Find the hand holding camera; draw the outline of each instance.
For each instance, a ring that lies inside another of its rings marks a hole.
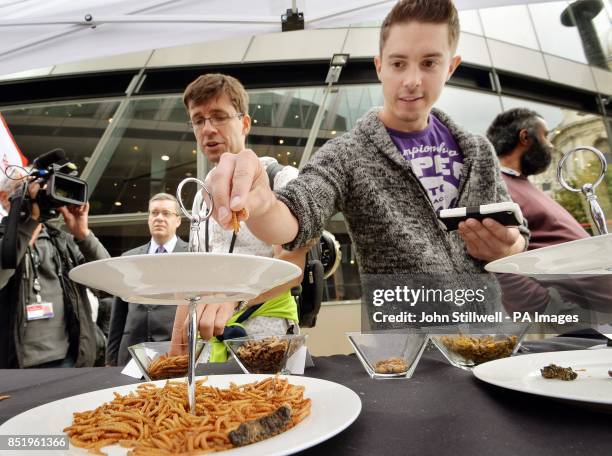
[[[30,215],[33,220],[40,220],[40,210],[39,205],[35,203],[37,195],[40,189],[40,184],[36,181],[31,181],[28,186],[28,194],[31,201],[33,201],[30,207]]]
[[[83,240],[89,233],[88,223],[89,202],[83,205],[72,205],[59,207],[58,210],[62,215],[65,221],[66,226],[75,239],[79,241]]]

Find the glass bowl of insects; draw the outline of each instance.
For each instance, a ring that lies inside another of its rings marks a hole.
[[[188,348],[187,344],[175,344],[171,346],[171,341],[164,341],[162,342],[145,342],[130,346],[128,350],[141,372],[146,381],[150,381],[183,377],[187,376],[188,364]],[[205,345],[204,340],[198,339],[196,342],[196,352],[195,350],[196,363],[200,356]]]
[[[374,379],[407,379],[411,377],[427,344],[428,335],[417,331],[407,332],[375,331],[377,332],[348,332],[346,335],[358,358],[369,376]]]
[[[430,340],[435,345],[450,364],[463,369],[470,370],[477,365],[490,361],[511,356],[517,352],[529,326],[528,324],[514,323],[508,323],[494,326],[478,326],[466,328],[453,327],[435,328],[428,329],[435,333],[430,334]]]
[[[245,374],[288,374],[292,373],[287,368],[287,362],[306,342],[307,335],[301,334],[294,335],[289,333],[288,335],[268,336],[250,336],[225,340],[224,342]]]

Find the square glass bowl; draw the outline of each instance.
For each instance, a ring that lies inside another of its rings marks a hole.
[[[353,347],[360,361],[370,377],[376,379],[399,378],[410,378],[416,367],[428,342],[428,334],[420,333],[399,333],[383,331],[370,333],[350,332],[345,334]]]
[[[479,328],[477,332],[468,333],[460,331],[454,333],[450,331],[446,334],[430,334],[431,341],[436,346],[451,365],[464,369],[470,370],[477,365],[490,361],[511,356],[517,352],[529,326],[528,324],[506,324],[501,326],[483,329]]]
[[[286,367],[288,359],[302,347],[305,343],[307,336],[302,334],[297,335],[265,336],[250,336],[226,340],[224,342],[245,374],[290,374],[290,371]]]
[[[139,368],[146,381],[150,381],[183,377],[187,376],[188,366],[188,344],[179,344],[174,346],[173,354],[169,355],[171,343],[169,340],[162,342],[145,342],[128,347],[129,352]],[[197,362],[205,345],[204,340],[198,339],[196,342],[196,350],[195,357]]]

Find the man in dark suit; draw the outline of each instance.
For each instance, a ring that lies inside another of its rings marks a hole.
[[[112,309],[106,356],[106,364],[110,366],[126,365],[130,358],[127,348],[132,345],[150,341],[167,341],[171,339],[176,306],[166,305],[147,305],[128,303],[115,296]],[[176,236],[176,231],[181,222],[179,205],[175,197],[165,193],[160,193],[153,196],[149,202],[148,226],[152,237],[150,242],[146,244],[126,252],[122,255],[155,254],[178,252],[187,252],[188,244]]]

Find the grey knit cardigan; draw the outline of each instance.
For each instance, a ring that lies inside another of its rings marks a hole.
[[[391,139],[375,108],[360,119],[352,130],[328,142],[316,152],[297,178],[276,193],[300,222],[297,237],[284,247],[291,249],[304,244],[310,239],[320,234],[329,218],[340,211],[344,214],[351,239],[354,245],[361,274],[458,274],[483,272],[483,262],[468,255],[462,238],[455,232],[448,232],[439,220],[426,191],[412,170],[409,162],[402,155]],[[485,137],[469,133],[457,125],[444,113],[435,109],[431,112],[449,129],[464,155],[464,165],[460,180],[457,207],[511,201],[500,173],[498,160],[491,145]],[[521,233],[527,240],[529,233],[526,226],[521,226]]]

